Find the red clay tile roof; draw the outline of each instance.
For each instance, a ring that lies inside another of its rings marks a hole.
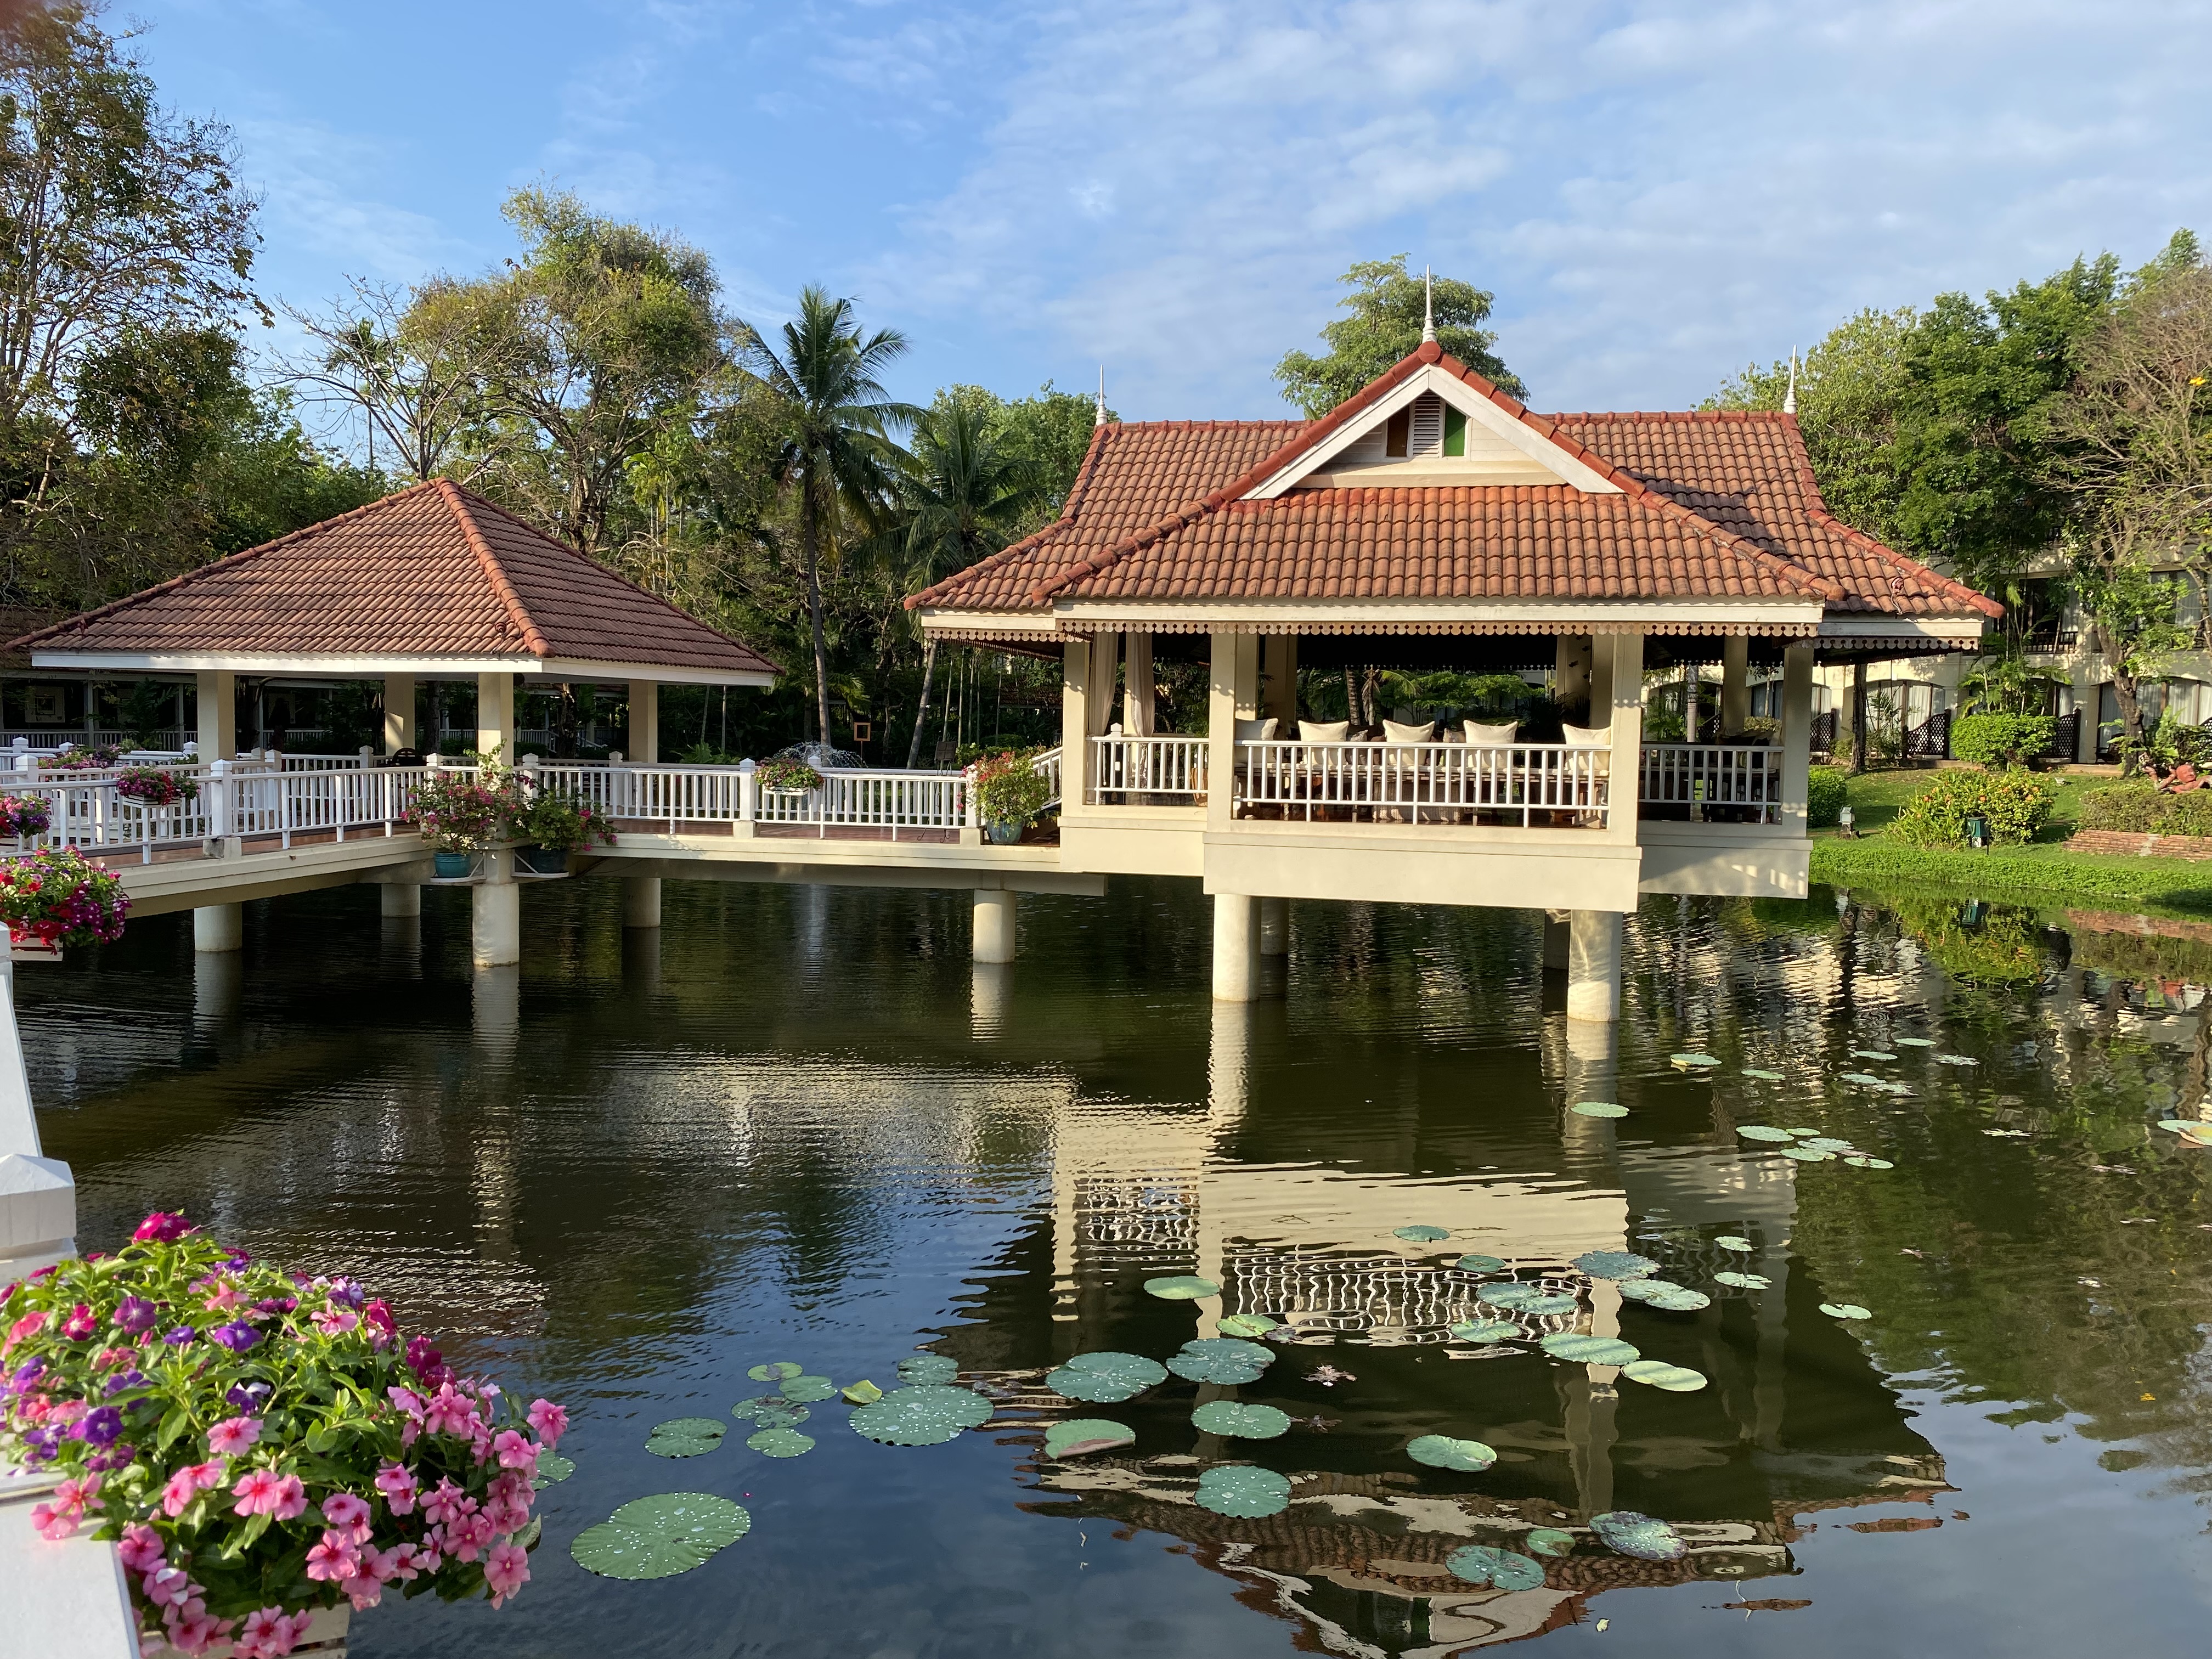
[[[15,641],[11,647],[91,652],[549,659],[746,674],[775,673],[775,665],[466,489],[436,478]]]
[[[1317,422],[1156,422],[1099,428],[1060,520],[1035,536],[908,599],[908,605],[998,611],[1042,609],[1059,595],[1160,600],[1235,598],[1820,598],[1833,611],[1915,616],[1996,616],[2002,608],[1832,520],[1820,502],[1793,416],[1535,415],[1432,344],[1426,344]],[[1618,487],[1619,495],[1558,486],[1341,487],[1248,501],[1248,495],[1430,363],[1455,376]]]

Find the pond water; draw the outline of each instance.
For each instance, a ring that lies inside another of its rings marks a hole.
[[[972,967],[963,896],[670,884],[661,933],[624,936],[611,884],[533,890],[520,971],[471,976],[462,896],[431,890],[420,922],[384,921],[367,890],[250,906],[243,957],[194,962],[186,918],[146,921],[101,956],[17,975],[46,1149],[76,1169],[84,1247],[112,1247],[149,1207],[183,1208],[225,1238],[293,1266],[356,1273],[463,1365],[569,1406],[574,1475],[548,1490],[532,1584],[507,1609],[394,1602],[356,1620],[358,1656],[816,1656],[848,1659],[1454,1653],[1529,1635],[1563,1652],[1625,1639],[1638,1654],[2201,1655],[2212,1602],[2209,1158],[2154,1124],[2204,1109],[2212,929],[1922,900],[1650,902],[1633,921],[1618,1036],[1566,1024],[1533,913],[1296,905],[1286,994],[1244,1009],[1210,1002],[1207,912],[1189,884],[1128,883],[1104,900],[1024,898],[1018,963]],[[887,1385],[917,1349],[948,1356],[1000,1402],[993,1421],[945,1444],[902,1449],[852,1433],[842,1402],[814,1405],[804,1456],[764,1458],[728,1414],[763,1361]],[[685,1577],[633,1584],[585,1573],[568,1544],[630,1498],[674,1490],[721,1493],[750,1511],[751,1534]],[[1162,1358],[1239,1311],[1281,1321],[1265,1375],[1240,1387],[1171,1380],[1127,1404],[1066,1407],[1042,1375],[1074,1353],[1115,1349]],[[1533,1524],[1574,1534],[1540,1589],[1474,1589],[1443,1565],[1469,1543],[1515,1544]],[[1710,1379],[1681,1394],[1547,1355],[1527,1337],[1581,1324]],[[1583,1251],[1626,1249],[1712,1299],[1702,1311],[1655,1310],[1568,1267]],[[1197,1476],[1224,1462],[1289,1475],[1288,1511],[1242,1521],[1195,1505]],[[1590,1540],[1589,1516],[1628,1509],[1674,1522],[1692,1547],[1678,1563],[1635,1560]],[[1490,1255],[1573,1309],[1545,1316],[1482,1306],[1462,1254]],[[1275,1406],[1297,1421],[1273,1440],[1200,1433],[1193,1407],[1220,1396]],[[1044,1427],[1068,1415],[1126,1423],[1134,1445],[1055,1463],[1039,1449]],[[720,1417],[733,1431],[708,1455],[674,1462],[643,1450],[652,1424]],[[1818,1132],[1895,1166],[1790,1160],[1744,1124]],[[1486,1442],[1498,1461],[1479,1474],[1422,1467],[1405,1448],[1429,1433]],[[1198,1273],[1224,1289],[1197,1304],[1147,1295],[1146,1278]],[[1452,1323],[1514,1316],[1515,1341],[1456,1340]]]

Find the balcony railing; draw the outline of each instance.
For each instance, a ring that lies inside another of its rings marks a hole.
[[[1091,801],[1106,805],[1151,804],[1142,798],[1157,798],[1161,804],[1188,803],[1206,792],[1207,738],[1175,735],[1143,736],[1114,733],[1091,738],[1093,762]]]
[[[1242,812],[1274,807],[1284,816],[1306,818],[1340,809],[1364,811],[1385,821],[1449,823],[1518,820],[1522,826],[1601,827],[1607,819],[1610,745],[1336,743],[1276,742],[1238,744],[1237,786]]]
[[[1639,798],[1644,805],[1725,809],[1729,817],[1756,823],[1777,823],[1780,819],[1783,784],[1783,750],[1771,746],[1738,746],[1670,744],[1645,745],[1643,749]]]

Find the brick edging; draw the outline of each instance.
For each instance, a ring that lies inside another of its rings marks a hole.
[[[2163,835],[2150,833],[2093,830],[2078,831],[2063,844],[2063,851],[2106,855],[2154,856],[2193,861],[2212,861],[2212,837]]]

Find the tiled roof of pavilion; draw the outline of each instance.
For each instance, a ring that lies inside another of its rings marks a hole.
[[[435,478],[16,640],[9,648],[93,653],[538,659],[669,667],[696,673],[757,676],[778,672],[766,659],[458,484]]]
[[[1060,598],[1137,600],[1450,599],[1668,599],[1763,598],[1819,600],[1829,613],[1875,613],[1904,619],[1994,617],[2002,606],[1833,519],[1820,499],[1794,416],[1765,413],[1536,415],[1432,344],[1426,344],[1320,421],[1109,423],[1098,428],[1060,519],[1041,532],[909,599],[909,605],[974,611],[1040,612]],[[1524,483],[1357,485],[1253,494],[1316,452],[1430,365],[1460,381],[1542,441],[1536,447],[1569,469],[1583,468],[1612,489]]]

